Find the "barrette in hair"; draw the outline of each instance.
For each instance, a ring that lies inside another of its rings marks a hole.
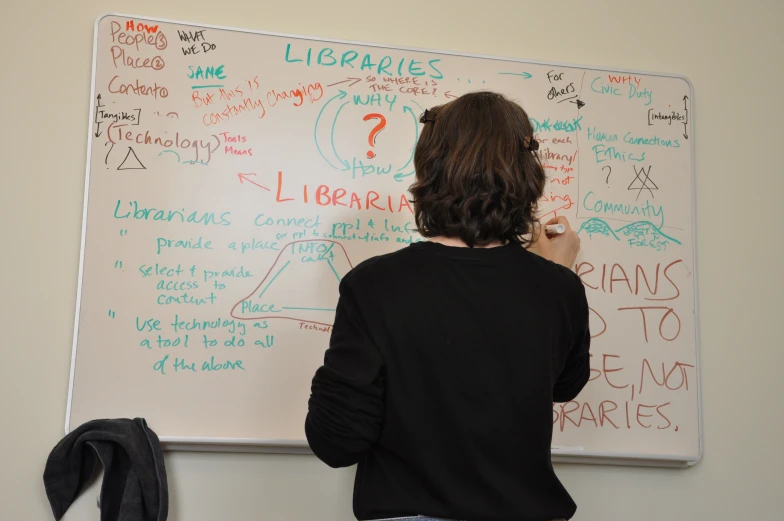
[[[539,148],[539,144],[533,137],[531,138],[530,138],[529,142],[525,148],[530,151],[537,151]]]
[[[427,109],[426,109],[423,114],[420,118],[420,123],[436,122],[435,121],[435,119],[432,113]]]

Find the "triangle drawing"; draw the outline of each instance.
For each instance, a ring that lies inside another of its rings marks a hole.
[[[342,279],[353,267],[343,246],[338,242],[327,240],[304,240],[292,242],[284,246],[262,280],[250,294],[235,304],[231,311],[231,317],[243,320],[284,319],[326,326],[333,325],[339,294],[339,284]]]
[[[135,152],[129,145],[128,152],[122,163],[118,166],[117,170],[140,169],[147,169],[141,162],[135,153]]]

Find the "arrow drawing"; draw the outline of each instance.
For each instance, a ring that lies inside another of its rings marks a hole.
[[[684,103],[684,110],[686,114],[686,118],[683,123],[684,127],[684,131],[683,135],[685,139],[688,139],[687,129],[688,117],[688,111],[687,104],[688,96],[684,95],[683,99]]]
[[[326,85],[329,87],[352,81],[353,82],[348,85],[348,87],[350,87],[361,81],[361,78],[358,78],[350,77],[346,79],[332,84]]]
[[[249,183],[268,191],[270,191],[270,189],[255,182],[248,177],[249,176],[256,176],[256,174],[254,173],[242,174],[244,173],[237,173],[240,183],[241,184],[245,184],[243,183],[247,181]]]
[[[407,168],[413,159],[416,144],[418,140],[419,124],[416,116],[411,108],[407,106],[403,106],[403,112],[409,112],[412,117],[414,122],[415,132],[414,146],[412,147],[411,154],[407,162],[401,167],[397,171],[399,172]]]
[[[512,72],[500,72],[497,74],[502,75],[508,75],[519,76],[523,78],[524,79],[528,79],[533,78],[531,74],[527,72],[518,73]]]
[[[98,109],[103,106],[101,103],[101,95],[100,92],[97,96],[97,102],[95,114],[94,122],[97,123],[97,129],[94,135],[95,135],[96,138],[100,136],[100,126],[101,122],[99,121],[95,121],[96,118],[97,120],[98,112],[97,108]]]
[[[322,151],[319,145],[318,134],[318,127],[320,119],[328,105],[335,99],[343,99],[347,96],[347,92],[339,89],[339,93],[328,100],[324,105],[317,116],[316,121],[314,127],[314,138],[317,150],[321,156],[332,168],[337,169],[326,157]]]
[[[444,93],[444,97],[448,99],[451,98],[456,98],[458,97],[452,94],[451,95],[451,91],[447,91]]]
[[[346,105],[351,102],[344,102],[338,109],[335,115],[331,129],[331,143],[332,149],[335,155],[338,160],[343,166],[343,170],[348,170],[349,166],[348,161],[341,159],[339,155],[335,146],[335,129],[339,114]]]

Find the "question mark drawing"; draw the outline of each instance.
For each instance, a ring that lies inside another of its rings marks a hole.
[[[379,119],[380,121],[370,132],[368,138],[368,142],[370,147],[374,147],[377,135],[385,128],[386,122],[386,118],[382,115],[378,113],[371,113],[364,116],[363,121],[367,121],[371,119]],[[367,154],[367,158],[370,159],[374,158],[376,154],[372,150],[368,150]]]
[[[609,184],[609,177],[611,174],[611,168],[608,164],[608,166],[602,167],[602,170],[606,169],[604,168],[608,169],[608,173],[606,179],[606,184]]]

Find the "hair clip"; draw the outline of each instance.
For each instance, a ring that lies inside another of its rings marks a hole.
[[[423,114],[420,118],[420,123],[436,122],[435,121],[435,119],[431,112],[427,109],[426,109]]]
[[[539,143],[532,137],[529,142],[528,144],[525,148],[530,151],[537,151],[539,148]]]

